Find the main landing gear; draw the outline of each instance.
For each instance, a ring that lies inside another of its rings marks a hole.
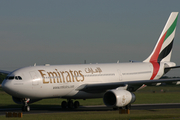
[[[78,101],[73,102],[73,100],[69,99],[68,99],[66,103],[66,101],[62,101],[61,106],[63,109],[70,108],[70,109],[74,108],[78,108],[80,104],[79,103]]]
[[[28,106],[28,103],[30,99],[26,98],[25,98],[21,101],[23,102],[22,111],[29,112],[30,110],[30,106]]]

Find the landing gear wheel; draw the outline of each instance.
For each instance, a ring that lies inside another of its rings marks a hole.
[[[22,106],[22,111],[25,111],[25,106]]]
[[[30,110],[30,106],[25,106],[25,109],[28,113]]]
[[[78,108],[80,105],[79,101],[72,102],[74,101],[70,99],[67,99],[68,102],[64,101],[62,101],[61,105],[62,109],[63,109],[70,108],[68,109]]]
[[[61,106],[63,109],[66,109],[67,105],[67,102],[66,101],[62,101]]]
[[[23,104],[22,111],[24,111],[29,112],[30,110],[30,106],[28,106],[28,102],[31,100],[29,98],[26,98],[22,99]]]
[[[22,109],[22,111],[27,112],[31,111],[30,110],[30,106],[23,106]]]
[[[74,108],[78,108],[79,106],[79,101],[75,101],[74,104]]]
[[[125,109],[131,109],[131,104],[129,104],[125,106]]]
[[[72,109],[73,107],[73,102],[74,101],[70,100],[68,102],[68,108]]]

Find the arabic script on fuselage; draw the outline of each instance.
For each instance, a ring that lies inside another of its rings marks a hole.
[[[100,67],[95,67],[97,68],[93,70],[92,68],[85,68],[85,72],[88,73],[94,74],[95,73],[101,73],[102,71]]]

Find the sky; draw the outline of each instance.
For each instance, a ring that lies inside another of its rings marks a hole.
[[[180,0],[135,0],[137,1],[129,0],[54,0],[32,0],[28,1],[22,0],[1,0],[0,5],[0,70],[14,70],[21,67],[30,66],[35,64],[39,65],[48,64],[54,65],[59,64],[83,64],[85,59],[87,63],[114,63],[118,61],[121,62],[127,62],[130,60],[139,61],[143,61],[149,56],[153,49],[171,12],[180,12]],[[178,20],[176,33],[172,56],[172,61],[179,65],[180,65],[180,20]],[[178,76],[180,71],[176,70],[172,74]]]

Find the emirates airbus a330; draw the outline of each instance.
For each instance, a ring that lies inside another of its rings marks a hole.
[[[12,99],[18,104],[23,104],[22,111],[30,111],[28,104],[42,99],[53,98],[57,98],[68,99],[61,102],[61,108],[79,108],[79,102],[77,101],[73,102],[73,99],[103,98],[104,103],[106,106],[110,106],[114,108],[118,108],[122,107],[127,108],[134,102],[136,98],[134,92],[141,88],[145,86],[152,85],[159,85],[163,83],[174,84],[179,84],[180,79],[159,79],[172,68],[178,68],[175,63],[170,61],[171,57],[172,49],[176,28],[177,21],[178,17],[178,12],[172,12],[158,40],[154,49],[148,58],[141,62],[118,63],[96,64],[88,64],[66,65],[51,65],[47,64],[43,66],[33,66],[21,68],[8,73],[6,79],[3,81],[2,86],[3,90],[12,96]],[[7,72],[0,71],[3,73],[7,73]]]

